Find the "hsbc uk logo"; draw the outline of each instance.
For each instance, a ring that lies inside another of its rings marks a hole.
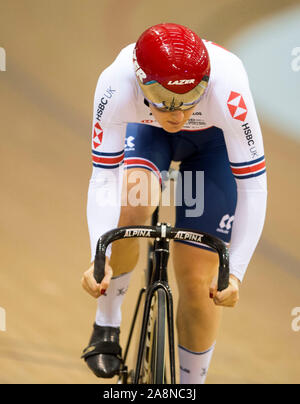
[[[231,115],[234,119],[242,121],[242,122],[245,121],[247,114],[247,108],[243,98],[241,94],[237,93],[238,92],[231,91],[231,92],[227,101],[228,108]]]
[[[233,118],[242,122],[246,120],[247,113],[248,111],[242,95],[236,92],[232,91],[231,92],[227,101],[228,108],[230,113]],[[248,123],[246,122],[240,125],[243,130],[245,138],[249,147],[249,151],[252,159],[256,158],[258,157],[258,153],[255,145],[254,136],[250,127]]]
[[[93,148],[96,149],[102,144],[103,136],[103,131],[99,123],[97,122],[94,127],[93,134]]]
[[[101,118],[108,103],[111,98],[112,98],[113,94],[116,90],[113,90],[110,86],[103,95],[103,96],[100,100],[100,104],[99,102],[98,107],[96,113],[96,119],[101,122]]]
[[[231,229],[232,225],[232,223],[234,220],[234,216],[229,216],[231,215],[227,214],[223,216],[216,231],[224,234],[228,234]]]

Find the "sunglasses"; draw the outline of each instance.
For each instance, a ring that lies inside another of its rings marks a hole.
[[[166,103],[164,100],[162,103],[155,103],[150,101],[149,99],[145,98],[145,103],[149,108],[149,104],[153,106],[157,109],[162,112],[168,112],[180,110],[181,111],[186,111],[191,109],[197,104],[200,102],[200,98],[191,103],[187,103],[179,102],[176,106],[176,102],[174,98],[173,99],[170,103]]]

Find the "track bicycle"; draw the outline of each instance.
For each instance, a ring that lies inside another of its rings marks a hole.
[[[146,280],[145,285],[139,293],[124,353],[118,380],[118,384],[176,384],[175,365],[174,322],[172,293],[168,281],[167,267],[169,255],[169,240],[187,240],[200,243],[213,249],[218,253],[219,259],[218,292],[228,287],[229,281],[229,256],[227,248],[223,241],[209,234],[189,229],[175,228],[166,223],[158,223],[158,207],[152,217],[152,226],[129,226],[116,228],[105,233],[98,240],[94,264],[94,277],[99,284],[104,277],[105,253],[108,245],[117,240],[135,237],[153,239],[148,248],[148,266],[146,270]],[[133,333],[136,326],[138,313],[142,305],[141,303],[143,298],[145,299],[142,322],[136,360],[135,367],[129,370],[126,361]]]

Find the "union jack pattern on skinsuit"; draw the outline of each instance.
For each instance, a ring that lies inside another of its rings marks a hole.
[[[230,164],[232,172],[237,179],[245,179],[258,176],[266,172],[266,170],[265,157],[263,156],[255,160],[242,163],[234,163],[230,162]]]
[[[157,166],[154,164],[149,160],[142,158],[126,158],[125,161],[125,169],[132,168],[137,168],[139,167],[147,169],[153,172],[158,178],[161,185],[162,180],[160,172]]]
[[[119,167],[123,162],[124,160],[124,150],[123,150],[119,152],[112,153],[100,152],[95,151],[97,150],[92,150],[92,156],[93,166],[96,167],[105,168],[110,169]]]

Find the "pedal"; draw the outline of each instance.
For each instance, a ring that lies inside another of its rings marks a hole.
[[[128,368],[129,367],[125,366],[121,369],[120,368],[117,384],[129,384],[127,383],[128,381]]]

